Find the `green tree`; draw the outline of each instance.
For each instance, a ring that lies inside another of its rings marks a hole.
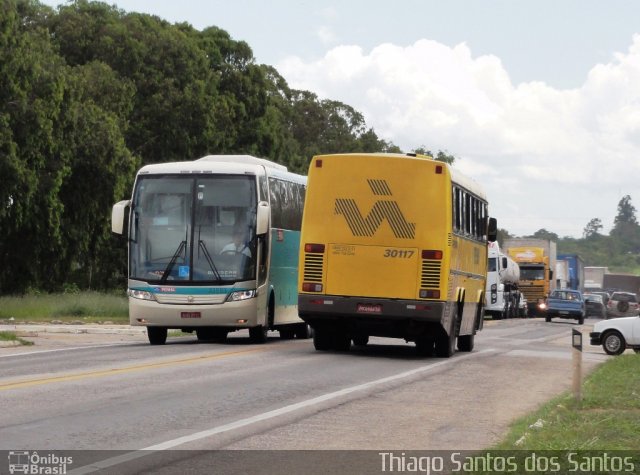
[[[614,225],[610,234],[615,240],[617,254],[623,256],[629,253],[636,254],[640,253],[640,226],[635,215],[636,209],[632,204],[630,195],[626,195],[618,202],[617,214],[614,220]]]
[[[36,3],[8,0],[0,8],[0,141],[0,169],[2,173],[0,189],[0,287],[5,291],[19,291],[29,287],[49,286],[58,271],[57,258],[63,245],[63,235],[60,224],[63,207],[59,198],[60,187],[69,170],[61,133],[60,120],[65,88],[65,66],[52,47],[46,30],[39,27],[34,21],[51,14],[51,10]]]
[[[524,236],[530,238],[543,239],[555,241],[557,242],[559,238],[557,234],[542,228],[537,231],[531,235],[529,236]]]
[[[430,156],[436,160],[444,162],[449,164],[453,164],[456,158],[455,156],[447,153],[441,150],[434,154],[423,145],[412,151],[415,153]]]
[[[81,66],[77,66],[70,71],[68,99],[65,117],[65,142],[69,156],[70,173],[63,182],[60,193],[64,208],[62,225],[65,230],[65,247],[59,258],[62,271],[61,282],[73,280],[83,288],[104,288],[115,285],[114,279],[126,275],[126,254],[121,243],[112,238],[109,227],[110,211],[112,204],[128,195],[139,162],[126,147],[124,135],[127,123],[122,121],[133,105],[133,85],[128,81],[124,81],[108,66],[97,61]]]
[[[614,230],[617,225],[624,223],[631,224],[638,224],[638,222],[635,214],[637,209],[631,204],[631,195],[625,195],[619,202],[618,204],[616,217],[614,219]]]
[[[502,228],[498,228],[497,233],[497,240],[501,248],[506,239],[512,238],[515,237],[506,230],[506,229]]]
[[[594,218],[589,221],[585,227],[583,231],[583,237],[586,239],[592,238],[600,235],[600,230],[602,230],[603,226],[600,218]]]

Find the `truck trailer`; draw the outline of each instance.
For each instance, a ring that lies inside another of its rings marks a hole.
[[[519,316],[519,312],[520,292],[518,288],[520,277],[520,270],[518,264],[510,257],[501,251],[498,242],[490,242],[488,245],[488,256],[487,279],[485,298],[485,307],[484,311],[486,316],[490,316],[494,319],[510,318]]]
[[[584,292],[585,288],[585,268],[583,259],[577,254],[558,254],[557,259],[559,261],[566,261],[568,266],[567,288]]]

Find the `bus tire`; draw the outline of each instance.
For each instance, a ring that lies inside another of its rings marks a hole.
[[[456,339],[456,325],[457,315],[452,315],[452,320],[449,333],[448,333],[443,329],[441,333],[436,337],[435,342],[435,355],[438,357],[451,357],[455,353]]]
[[[474,335],[460,335],[457,340],[457,347],[459,351],[464,352],[470,352],[473,350],[475,337]]]
[[[280,327],[279,330],[280,338],[286,340],[293,339],[295,335],[295,330],[292,325],[288,325],[285,327]]]
[[[334,333],[333,338],[333,346],[335,350],[340,351],[349,351],[351,346],[351,337],[347,331],[341,330]]]
[[[360,334],[361,335],[354,335],[352,339],[355,346],[365,346],[367,345],[369,340],[369,336]]]
[[[433,356],[434,348],[434,342],[433,338],[425,336],[419,336],[415,341],[416,349],[418,356]]]
[[[263,325],[259,325],[255,327],[249,328],[249,337],[251,343],[262,344],[267,341],[268,327]]]
[[[166,327],[160,327],[148,326],[147,329],[148,338],[151,345],[162,345],[166,343],[167,335],[168,332]]]
[[[313,335],[313,340],[314,346],[317,351],[326,351],[332,349],[332,334],[328,328],[318,327],[314,328]]]
[[[310,326],[306,323],[299,323],[301,324],[296,324],[294,328],[295,337],[299,339],[307,339],[311,337],[312,335],[312,331]]]

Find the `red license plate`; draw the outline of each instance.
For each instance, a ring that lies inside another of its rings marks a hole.
[[[358,304],[357,307],[357,313],[377,314],[381,314],[382,312],[382,305],[378,304]]]
[[[201,312],[181,312],[181,318],[201,318]]]

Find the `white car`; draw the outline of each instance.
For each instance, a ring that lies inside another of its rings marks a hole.
[[[640,353],[640,316],[632,316],[599,321],[594,325],[593,330],[590,334],[590,341],[591,345],[602,345],[605,352],[610,355],[617,355],[621,354],[628,348],[633,349],[636,353]]]

